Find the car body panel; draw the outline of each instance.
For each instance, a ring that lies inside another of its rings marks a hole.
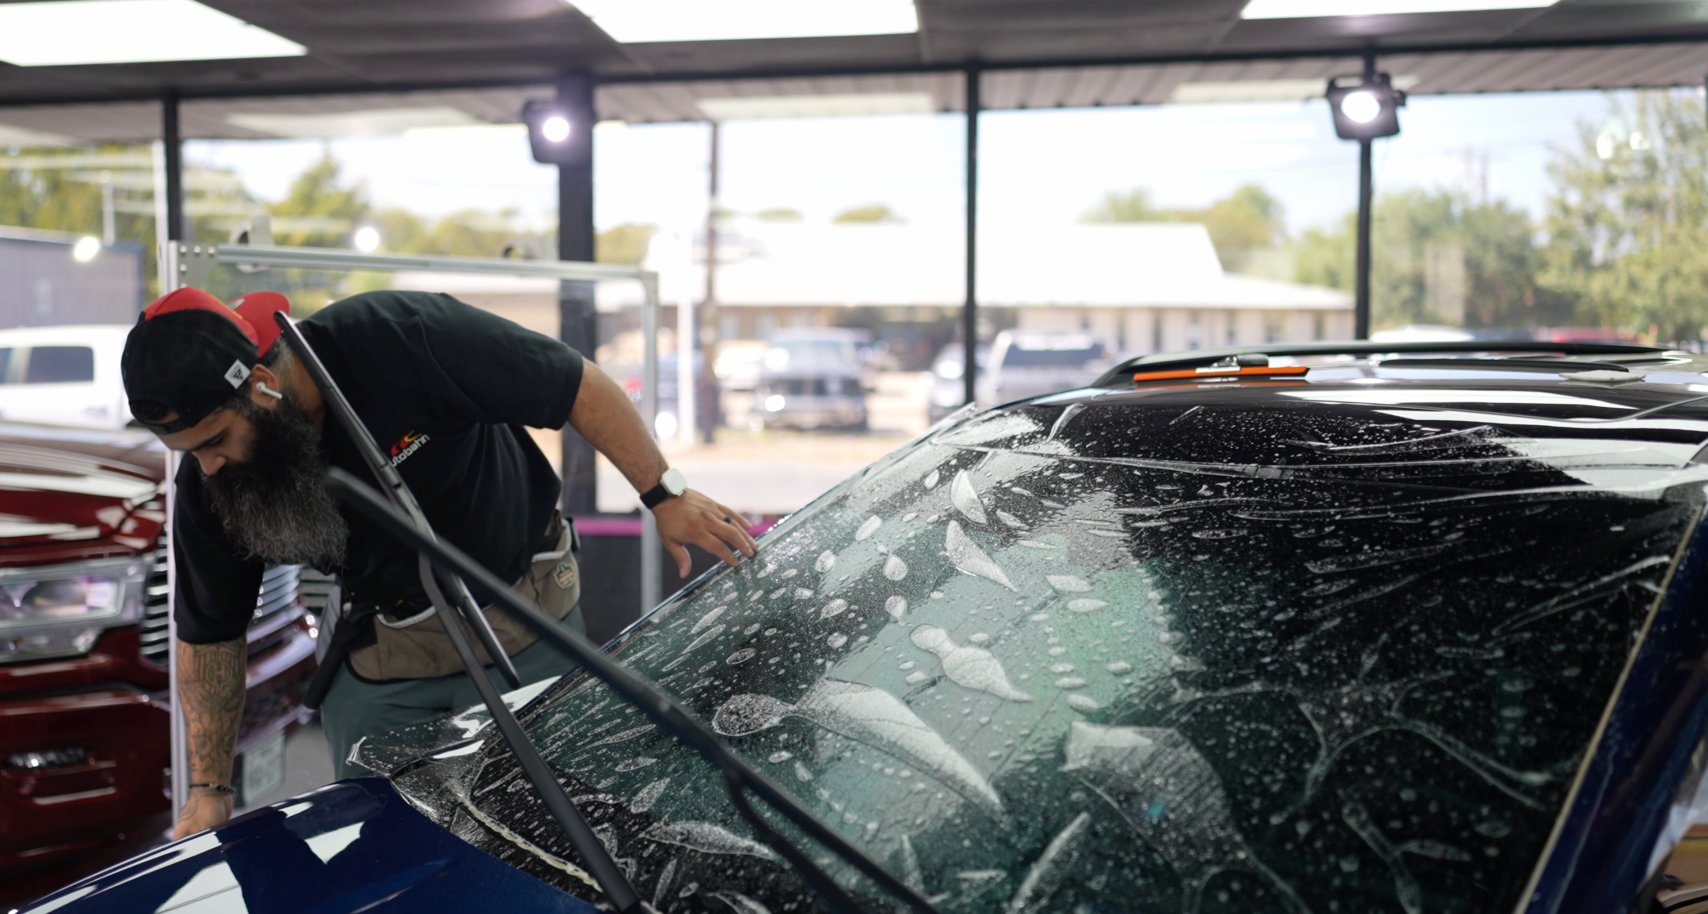
[[[343,782],[243,815],[218,828],[158,848],[50,895],[23,910],[46,912],[176,911],[196,914],[303,911],[356,914],[455,914],[496,909],[567,914],[593,914],[597,909],[497,861],[425,819],[379,778]]]
[[[0,663],[0,761],[15,754],[63,749],[87,750],[86,764],[40,770],[0,769],[0,871],[72,855],[105,842],[168,808],[163,774],[169,764],[164,492],[165,453],[156,436],[142,430],[67,429],[9,424],[0,427],[0,568],[19,575],[38,567],[66,568],[82,561],[134,556],[141,581],[141,619],[105,629],[82,656]],[[302,689],[314,668],[314,642],[301,579],[310,573],[289,565],[268,568],[248,639],[247,693],[237,741],[239,778],[244,752],[308,718],[300,703]]]
[[[1074,390],[957,418],[864,470],[766,534],[758,560],[707,573],[625,632],[607,650],[681,699],[780,787],[947,910],[1435,910],[1594,912],[1632,907],[1681,795],[1697,785],[1708,704],[1708,537],[1705,378],[1681,363],[1625,384],[1471,365],[1458,369],[1346,364],[1311,371],[1306,381],[1233,380]],[[582,673],[507,697],[634,886],[663,913],[795,905],[806,888],[729,808],[718,774]],[[590,901],[597,898],[480,711],[466,711],[386,735],[359,749],[426,818],[513,868]]]
[[[1688,464],[1708,437],[1708,411],[1685,389],[1530,382],[1509,375],[1439,381],[1355,377],[1306,385],[1241,384],[1074,391],[983,414],[885,459],[824,499],[850,511],[815,503],[767,537],[761,564],[718,573],[651,615],[613,648],[623,662],[681,696],[750,759],[876,857],[905,871],[909,837],[925,888],[970,911],[1010,907],[1051,845],[1076,847],[1079,868],[1052,876],[1058,886],[1095,884],[1097,869],[1151,874],[1119,891],[1141,908],[1195,904],[1243,879],[1256,908],[1322,910],[1349,865],[1374,873],[1369,896],[1340,896],[1342,910],[1455,893],[1474,909],[1507,910],[1524,888],[1572,785],[1569,745],[1590,748],[1624,661],[1687,534],[1699,528],[1707,469]],[[558,769],[582,782],[585,815],[629,858],[643,897],[683,883],[772,905],[803,887],[753,847],[698,760],[673,760],[669,740],[574,676],[522,712]],[[1228,795],[1164,830],[1099,806],[1128,802],[1093,738],[1162,744],[1174,777],[1219,784]],[[464,745],[399,771],[398,786],[412,796],[482,795],[513,777],[501,747]],[[1112,618],[1123,600],[1148,600],[1099,549],[1111,541],[1143,546],[1156,590],[1188,592],[1232,574],[1238,602],[1211,607],[1215,592]],[[525,805],[487,805],[485,811],[519,837],[468,826],[465,806],[427,799],[450,827],[499,856],[513,842],[550,848],[555,836]],[[1229,726],[1268,750],[1242,763],[1217,746],[1227,727],[1109,716],[1148,702],[1243,706]],[[1382,764],[1476,819],[1421,818],[1396,830],[1398,791],[1349,772]],[[1546,604],[1603,564],[1614,581],[1602,630],[1558,618]],[[1135,631],[1130,664],[1176,693],[1148,700],[1088,646],[1113,618]],[[1254,790],[1279,765],[1310,787],[1295,811]],[[1142,478],[1145,488],[1087,489],[1078,501],[1051,473]],[[1647,540],[1623,539],[1602,511],[1630,511],[1666,528]],[[1290,859],[1296,825],[1344,849],[1325,859]],[[906,713],[919,743],[885,749],[882,719]],[[1432,609],[1417,603],[1456,579],[1471,574],[1477,591]],[[1020,538],[1067,542],[1067,557],[1028,559]],[[933,446],[967,454],[959,469],[925,472]],[[1435,627],[1383,648],[1389,631],[1427,618]],[[1048,771],[1091,790],[1079,801],[1042,780]],[[1304,753],[1263,728],[1320,746],[1319,775]],[[938,789],[936,805],[894,792],[898,782]],[[1009,750],[990,728],[1011,734],[1060,727]],[[1052,498],[1078,519],[1046,521],[1037,504]],[[1389,873],[1396,846],[1429,861]],[[1576,645],[1604,640],[1616,646],[1584,664]],[[1164,862],[1110,855],[1121,847],[1158,849]],[[1001,873],[980,898],[963,893],[985,870]],[[934,612],[938,592],[979,620]],[[1262,658],[1311,645],[1322,646],[1266,669]],[[952,727],[959,701],[985,726]],[[1049,699],[1072,709],[1014,720]],[[1110,904],[1114,897],[1078,894],[1051,903]],[[956,860],[949,834],[982,842]],[[1622,839],[1648,851],[1655,835],[1637,829]],[[1468,538],[1432,543],[1437,521]],[[738,860],[697,856],[720,841]],[[1303,669],[1343,667],[1344,684]],[[730,725],[754,713],[764,709],[758,731]],[[1262,610],[1265,592],[1299,612]],[[983,519],[967,513],[964,473]],[[923,484],[932,507],[905,506]],[[794,630],[786,647],[759,632]],[[936,694],[951,703],[946,716],[931,715]],[[1063,655],[1038,632],[1054,627]],[[690,848],[661,858],[647,847]],[[976,672],[996,661],[1006,678]]]

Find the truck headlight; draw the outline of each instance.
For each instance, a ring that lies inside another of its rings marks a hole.
[[[781,411],[784,407],[786,402],[784,396],[777,394],[773,394],[766,397],[764,404],[766,410],[772,412]]]
[[[148,558],[140,556],[0,571],[0,663],[82,655],[91,650],[103,629],[137,623],[141,616],[143,589],[149,566]]]

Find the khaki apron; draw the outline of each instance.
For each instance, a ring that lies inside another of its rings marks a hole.
[[[377,682],[436,677],[465,671],[438,615],[430,609],[404,620],[390,620],[383,614],[374,617],[372,643],[349,649],[348,660],[351,671],[361,679]],[[527,570],[511,589],[523,602],[537,606],[549,616],[561,621],[577,608],[581,591],[578,567],[573,551],[571,527],[565,524],[554,551],[535,554]],[[487,606],[482,610],[503,650],[512,657],[538,640],[538,635],[503,609]],[[492,663],[491,659],[467,622],[462,622],[463,629],[482,665]],[[582,631],[584,624],[578,614],[571,622],[572,627]]]

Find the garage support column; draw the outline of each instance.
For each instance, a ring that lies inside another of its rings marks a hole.
[[[185,208],[179,97],[175,91],[169,90],[162,94],[161,154],[157,160],[157,190],[165,199],[156,201],[157,223],[157,237],[160,291],[163,295],[179,286],[178,276],[174,275],[179,257],[167,254],[169,244],[186,240]],[[167,550],[168,688],[170,698],[169,743],[171,809],[175,816],[187,801],[190,778],[187,730],[179,696],[179,673],[176,620],[177,567],[173,550]],[[169,531],[176,517],[175,500],[175,478],[180,458],[177,452],[167,450],[164,497]]]
[[[1361,340],[1369,338],[1371,311],[1370,288],[1371,258],[1371,227],[1373,200],[1373,141],[1368,138],[1360,139],[1359,205],[1357,223],[1357,243],[1355,285],[1354,337]],[[1367,86],[1374,80],[1376,69],[1375,54],[1365,54],[1363,66],[1363,81]]]
[[[579,144],[586,153],[559,167],[558,209],[559,213],[558,250],[559,260],[589,262],[596,260],[593,200],[593,169],[594,81],[583,73],[565,76],[557,85],[557,101],[566,108],[573,130],[584,132]],[[562,433],[562,474],[564,485],[561,508],[569,517],[596,514],[597,500],[595,450],[577,433],[567,426]],[[564,281],[560,285],[560,338],[568,345],[591,359],[598,345],[594,282]]]
[[[965,297],[962,319],[962,335],[964,342],[964,368],[963,372],[964,402],[970,404],[976,401],[977,373],[977,328],[976,265],[978,176],[978,124],[981,105],[980,92],[980,70],[970,66],[965,72],[966,142],[965,157]]]
[[[180,100],[176,91],[168,90],[162,96],[162,148],[164,168],[166,237],[158,242],[188,240],[185,212],[184,177],[180,120]]]

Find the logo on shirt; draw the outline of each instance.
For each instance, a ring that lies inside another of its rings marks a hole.
[[[395,468],[423,446],[430,441],[430,436],[420,433],[411,432],[404,435],[390,450],[390,466]]]

